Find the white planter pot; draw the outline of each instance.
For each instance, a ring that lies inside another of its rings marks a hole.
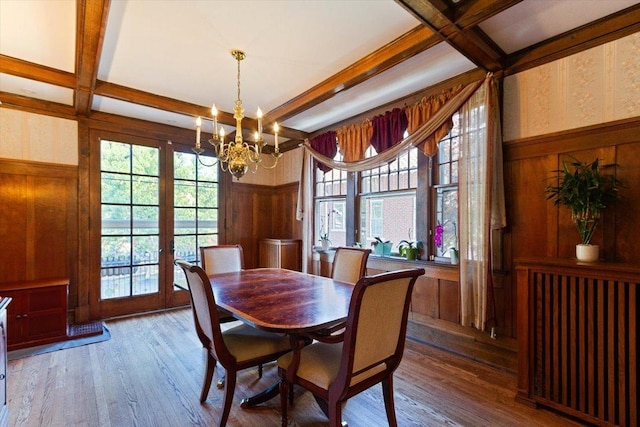
[[[577,244],[576,247],[576,257],[578,261],[587,262],[593,262],[599,259],[599,245],[581,244]]]

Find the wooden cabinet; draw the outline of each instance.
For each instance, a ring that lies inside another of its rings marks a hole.
[[[0,295],[12,298],[12,302],[7,311],[8,322],[7,336],[8,350],[11,350],[59,341],[67,339],[67,307],[68,279],[47,279],[42,280],[8,283],[0,285]]]
[[[638,350],[639,346],[637,326],[640,322],[637,306],[640,299],[640,265],[608,263],[580,263],[575,260],[537,259],[520,259],[516,268],[518,301],[518,386],[517,399],[524,403],[547,406],[597,425],[636,426],[640,424],[638,413]]]
[[[291,239],[261,239],[259,242],[259,267],[283,268],[298,271],[302,270],[301,248],[302,244],[301,240]]]
[[[4,427],[8,425],[9,413],[7,403],[7,323],[7,307],[11,301],[11,298],[4,297],[0,299],[0,427]]]

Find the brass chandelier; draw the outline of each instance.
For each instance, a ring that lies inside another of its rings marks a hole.
[[[217,161],[211,164],[207,164],[202,161],[201,154],[206,151],[201,146],[200,138],[202,123],[201,116],[196,119],[196,138],[195,147],[191,149],[197,156],[200,163],[205,166],[214,166],[219,163],[223,171],[228,171],[238,180],[249,170],[255,173],[259,165],[267,169],[273,169],[282,155],[279,151],[278,138],[279,127],[276,121],[273,126],[275,148],[271,154],[275,159],[273,164],[269,166],[262,165],[262,151],[265,144],[262,134],[262,111],[258,108],[257,114],[258,128],[254,135],[254,143],[244,142],[242,134],[242,121],[244,117],[240,92],[240,63],[246,56],[244,52],[239,50],[232,50],[231,54],[237,60],[237,97],[234,108],[234,117],[236,121],[235,140],[225,144],[225,132],[222,126],[218,129],[217,116],[217,111],[215,103],[211,109],[213,120],[213,131],[212,138],[208,141],[213,147]]]

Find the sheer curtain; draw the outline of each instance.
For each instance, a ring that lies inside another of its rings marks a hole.
[[[303,158],[301,171],[301,175],[299,183],[296,212],[296,220],[302,221],[302,272],[313,273],[312,269],[313,229],[313,207],[313,182],[312,159],[308,150],[303,149]]]
[[[459,170],[459,202],[461,324],[482,330],[486,328],[488,313],[487,307],[492,284],[491,259],[491,229],[504,227],[505,223],[503,186],[502,181],[502,144],[500,136],[500,126],[496,87],[493,78],[488,78],[485,83],[466,103],[459,112],[461,132]]]

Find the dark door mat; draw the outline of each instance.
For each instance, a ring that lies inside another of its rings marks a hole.
[[[66,340],[44,345],[9,351],[7,354],[7,360],[13,360],[25,357],[33,356],[60,350],[72,348],[89,344],[97,343],[109,340],[111,336],[107,327],[101,322],[95,323],[100,326],[100,330],[97,334],[95,332],[90,335],[76,336],[69,335]]]
[[[68,325],[68,338],[72,339],[95,335],[103,334],[103,325],[102,321],[96,321],[87,323]]]

